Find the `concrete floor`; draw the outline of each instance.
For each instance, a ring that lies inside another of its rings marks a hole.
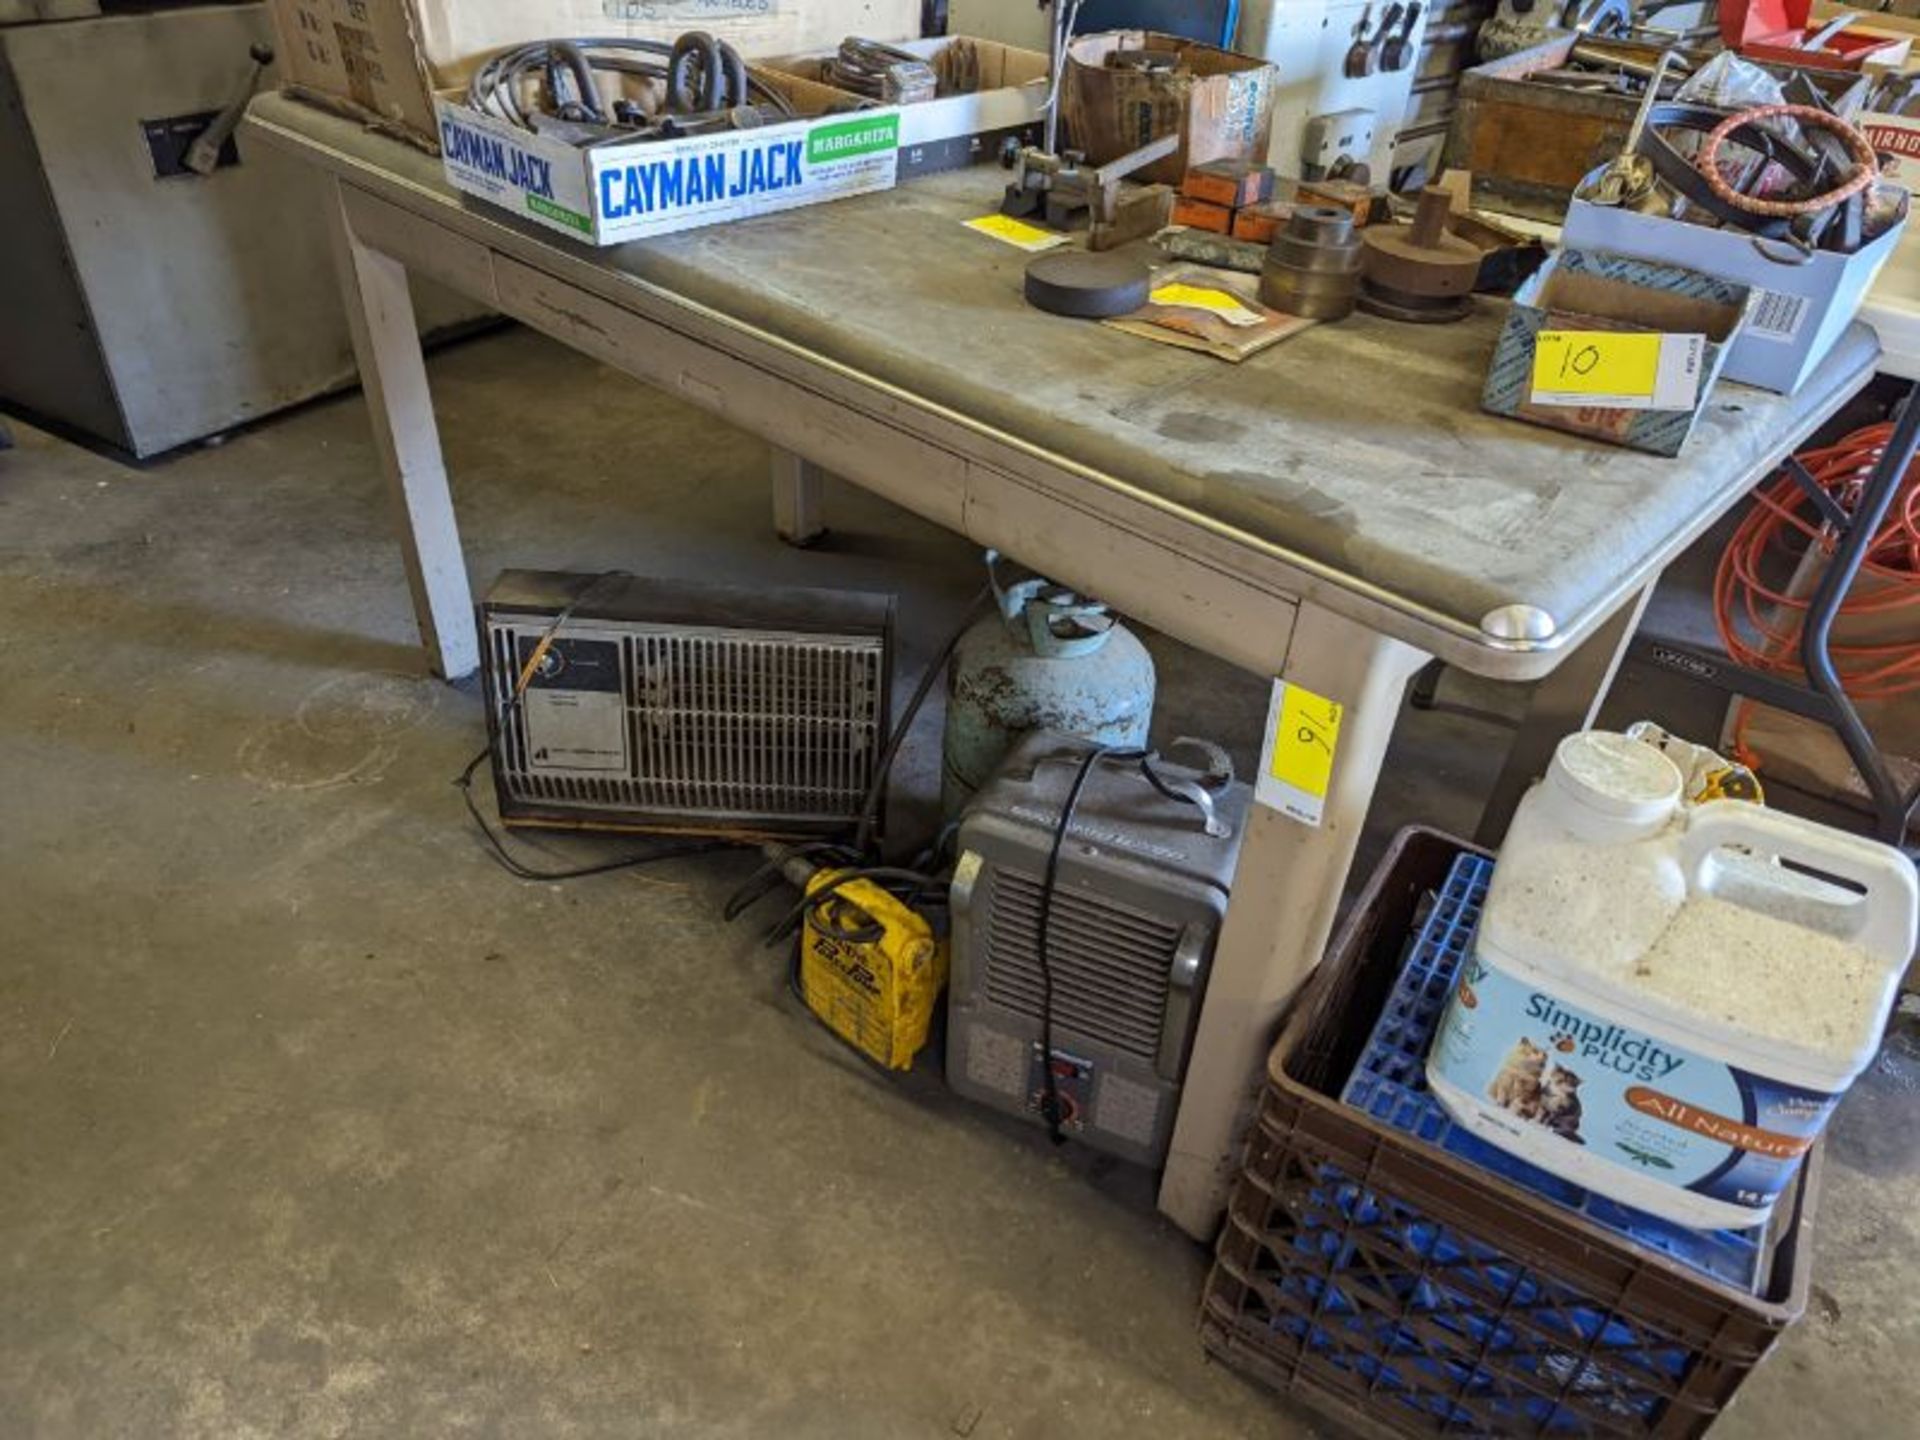
[[[5,1437],[130,1435],[1301,1436],[1334,1432],[1202,1357],[1193,1330],[1206,1253],[1156,1218],[1148,1179],[956,1101],[932,1070],[887,1083],[836,1046],[785,995],[782,960],[716,911],[749,864],[731,857],[553,886],[513,882],[487,859],[449,782],[483,736],[475,695],[424,678],[361,405],[352,396],[316,405],[159,466],[135,471],[23,426],[0,465],[0,1430]],[[764,448],[524,332],[506,332],[444,351],[431,366],[475,577],[513,566],[739,576],[897,590],[908,680],[980,577],[966,544],[854,491],[830,493],[831,541],[810,553],[782,549],[768,532]],[[1876,1437],[1907,1432],[1920,1403],[1914,1178],[1920,1170],[1916,1048],[1901,1039],[1841,1112],[1820,1216],[1814,1304],[1715,1435]],[[1466,829],[1498,759],[1498,732],[1447,716],[1409,715],[1368,848],[1406,818]],[[1210,733],[1250,757],[1263,685],[1159,641],[1163,733]],[[938,714],[928,714],[906,761],[908,803],[930,793]],[[540,847],[556,861],[588,852],[559,838]]]

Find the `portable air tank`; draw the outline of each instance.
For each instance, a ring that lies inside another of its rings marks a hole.
[[[1013,744],[1030,731],[1045,729],[1116,747],[1145,747],[1157,684],[1152,659],[1138,638],[1121,624],[1107,607],[1030,572],[1012,574],[995,551],[986,552],[986,564],[997,611],[976,623],[963,637],[953,656],[943,743],[942,800],[944,814],[951,819],[994,773]]]

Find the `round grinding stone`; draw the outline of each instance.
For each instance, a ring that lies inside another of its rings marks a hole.
[[[1081,318],[1106,318],[1129,313],[1147,302],[1151,285],[1149,269],[1144,262],[1112,252],[1096,253],[1062,249],[1039,257],[1026,268],[1024,290],[1027,302],[1050,313]]]

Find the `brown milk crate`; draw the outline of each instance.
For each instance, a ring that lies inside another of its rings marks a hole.
[[[1207,1349],[1246,1374],[1375,1435],[1691,1437],[1702,1434],[1806,1304],[1818,1146],[1790,1195],[1761,1296],[1741,1293],[1335,1100],[1393,984],[1426,897],[1439,891],[1464,843],[1418,827],[1402,832],[1361,896],[1279,1039],[1202,1304],[1200,1335]]]

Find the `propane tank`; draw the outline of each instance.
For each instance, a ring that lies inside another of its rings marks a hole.
[[[949,674],[948,703],[943,741],[942,806],[947,818],[955,818],[1020,737],[1035,729],[1059,731],[1110,746],[1142,749],[1147,742],[1156,684],[1153,661],[1144,646],[1105,606],[1031,573],[1004,580],[997,551],[986,552],[989,581],[998,610],[969,628],[956,648]]]

